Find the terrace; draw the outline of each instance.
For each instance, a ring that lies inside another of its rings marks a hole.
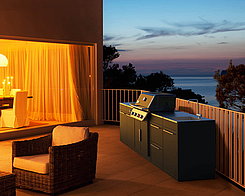
[[[244,138],[245,123],[244,121],[245,117],[245,113],[238,112],[208,105],[204,104],[200,104],[177,98],[176,101],[176,110],[177,110],[193,114],[197,114],[198,113],[207,118],[214,119],[216,124],[216,171],[220,174],[233,182],[243,188],[245,188],[245,175],[244,171],[245,163]],[[104,107],[104,121],[119,122],[119,109],[118,102],[135,102],[142,91],[140,90],[118,89],[103,89]]]
[[[91,126],[91,132],[95,131],[99,133],[98,157],[96,178],[93,184],[86,186],[64,193],[64,195],[149,195],[204,195],[245,195],[241,187],[244,187],[244,176],[243,172],[244,164],[242,147],[242,143],[239,138],[240,131],[244,131],[243,124],[244,114],[242,114],[206,105],[200,105],[200,110],[203,115],[209,115],[210,118],[216,119],[217,131],[217,156],[216,160],[217,164],[216,168],[217,172],[216,178],[211,180],[203,180],[179,182],[174,179],[164,172],[149,162],[120,142],[120,129],[118,125],[109,125]],[[107,89],[103,90],[104,110],[104,121],[119,122],[118,107],[119,102],[134,102],[142,91],[136,90],[126,90]],[[0,142],[1,155],[0,153],[0,170],[11,172],[11,152],[12,148],[11,144],[13,140],[7,140]],[[196,113],[196,103],[192,102],[188,103],[186,100],[177,99],[176,109],[182,110],[192,113]],[[46,195],[41,193],[22,189],[17,189],[17,196],[28,195]],[[233,185],[238,184],[240,189]]]
[[[119,123],[119,102],[134,102],[142,90],[129,90],[107,89],[102,90],[102,36],[102,0],[81,1],[77,0],[69,1],[42,1],[34,3],[29,0],[21,4],[15,1],[1,2],[0,36],[1,40],[8,43],[3,47],[3,42],[1,42],[1,52],[10,56],[10,66],[1,70],[1,79],[7,76],[14,75],[15,79],[19,78],[19,84],[14,87],[28,90],[34,98],[31,103],[33,107],[43,103],[46,107],[48,102],[54,97],[49,93],[55,91],[43,87],[43,98],[40,102],[40,88],[23,86],[29,84],[39,84],[34,81],[23,82],[23,75],[19,74],[17,70],[28,70],[26,66],[22,67],[15,55],[16,50],[10,50],[10,47],[21,49],[27,49],[26,45],[12,43],[17,40],[27,42],[65,44],[65,48],[78,46],[87,48],[90,56],[85,55],[88,63],[71,63],[70,84],[74,83],[77,90],[74,94],[74,98],[79,98],[79,103],[84,111],[84,118],[66,119],[57,118],[55,123],[52,123],[20,129],[0,130],[0,140],[6,140],[0,142],[0,170],[11,172],[11,157],[12,151],[11,142],[19,137],[25,138],[36,137],[47,133],[46,127],[58,125],[60,121],[72,122],[77,121],[77,125],[84,126],[90,125],[101,124],[102,120],[108,122]],[[94,183],[63,194],[66,195],[152,195],[244,195],[243,191],[224,178],[217,175],[215,180],[208,180],[185,182],[178,182],[131,150],[119,140],[119,125],[101,125],[99,126],[91,126],[91,131],[95,131],[100,133],[98,152],[97,174]],[[217,151],[216,160],[216,166],[217,174],[220,174],[241,187],[245,188],[245,163],[244,140],[245,114],[206,105],[200,104],[200,112],[204,117],[216,119],[216,147]],[[193,102],[177,99],[176,109],[192,113],[197,113],[197,105]],[[27,190],[17,189],[17,195],[44,195],[44,194]],[[63,110],[65,105],[68,105],[66,100],[60,95],[56,97],[65,102],[59,102],[59,108]],[[57,111],[51,111],[51,113],[58,114],[61,118],[72,112]],[[38,81],[66,81],[63,79],[53,80],[53,76],[50,71],[44,69],[45,73],[49,73],[51,79]],[[41,68],[57,66],[59,64],[51,62],[51,66],[47,63],[41,63]],[[75,105],[70,104],[73,114],[81,114]],[[29,74],[27,78],[39,79],[35,75]],[[65,73],[68,69],[65,65],[61,70]],[[65,94],[61,90],[61,94],[70,96],[70,91]],[[76,72],[75,65],[79,68],[87,65]],[[41,55],[40,60],[47,59]],[[84,82],[86,86],[78,86]],[[69,12],[69,20],[62,20],[67,18]],[[23,66],[27,60],[22,60]],[[59,91],[64,87],[57,87]],[[83,88],[87,92],[80,92]],[[70,54],[71,50],[65,52]],[[41,75],[35,71],[37,76]],[[101,109],[103,105],[103,116]],[[72,90],[76,89],[71,85]],[[53,10],[58,10],[55,14]],[[54,68],[53,73],[57,73]],[[40,110],[40,115],[44,112]],[[47,94],[51,97],[46,98]],[[70,103],[75,102],[71,99]],[[77,73],[79,77],[75,77]]]
[[[71,195],[190,195],[238,195],[244,195],[244,192],[218,175],[214,180],[189,181],[185,182],[178,182],[174,179],[147,161],[136,153],[120,142],[119,126],[111,125],[103,125],[99,126],[91,127],[91,131],[99,132],[99,138],[97,170],[97,174],[94,183],[68,192],[63,194],[68,196]],[[9,140],[0,142],[0,147],[1,151],[0,158],[0,170],[11,171],[11,144],[12,140]],[[37,195],[47,195],[42,193],[21,189],[17,189],[17,196]]]

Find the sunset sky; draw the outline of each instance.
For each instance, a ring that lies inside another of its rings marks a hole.
[[[172,76],[177,75],[213,75],[214,71],[218,69],[224,69],[228,66],[229,59],[233,59],[234,64],[245,63],[245,0],[161,0],[104,0],[104,44],[114,46],[120,51],[120,56],[115,63],[126,64],[133,63],[138,73],[148,73],[161,71]]]

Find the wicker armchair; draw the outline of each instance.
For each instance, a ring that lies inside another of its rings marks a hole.
[[[87,184],[91,183],[95,177],[96,170],[97,150],[98,137],[98,133],[94,132],[90,132],[88,138],[79,142],[71,144],[60,146],[51,146],[52,140],[52,136],[50,135],[35,139],[22,141],[14,141],[12,145],[13,153],[13,161],[15,156],[16,157],[43,154],[49,153],[49,165],[48,174],[42,174],[16,168],[13,166],[12,170],[16,177],[16,187],[34,190],[52,194],[64,192],[71,189]]]

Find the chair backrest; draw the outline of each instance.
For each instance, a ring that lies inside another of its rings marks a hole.
[[[16,92],[21,91],[21,89],[11,89],[10,94],[12,96],[14,96]]]
[[[27,100],[28,92],[26,91],[17,91],[14,96],[13,109],[14,110],[16,115],[18,114],[19,115],[24,115],[22,116],[26,115],[27,111]]]
[[[78,142],[88,138],[89,134],[89,128],[87,127],[79,127],[61,126],[57,126],[53,129],[52,136],[52,146],[57,146],[70,144]]]

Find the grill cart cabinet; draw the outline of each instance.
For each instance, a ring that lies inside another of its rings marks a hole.
[[[163,170],[167,172],[169,174],[177,179],[178,177],[178,139],[178,130],[177,123],[172,122],[167,120],[163,120],[162,139],[163,137],[163,158],[164,156],[163,163]]]
[[[135,138],[134,136],[135,151],[142,155],[144,158],[148,158],[148,125],[147,121],[143,121],[135,120],[134,123],[135,124],[134,128]]]
[[[150,159],[153,164],[162,169],[163,169],[163,147],[162,126],[162,119],[154,116],[151,116],[151,122],[149,125],[149,129],[150,147]]]
[[[206,179],[215,178],[215,121],[205,118],[198,119],[195,115],[177,111],[171,112],[149,112],[147,116],[144,120],[138,120],[132,117],[133,112],[132,111],[133,107],[128,103],[120,103],[120,127],[121,141],[137,152],[158,167],[179,181]]]
[[[130,113],[132,109],[133,108],[129,105],[120,104],[120,139],[123,143],[127,145],[135,151],[142,155],[143,157],[147,158],[148,156],[148,125],[147,121],[141,121],[133,118],[129,116]]]
[[[163,136],[163,170],[165,171],[172,176],[176,178],[177,178],[178,174],[178,149],[177,151],[178,145],[178,141],[177,137],[176,132],[175,132],[171,130],[166,130],[164,127]]]
[[[131,106],[125,105],[121,105],[120,103],[120,139],[123,143],[127,145],[132,149],[134,149],[134,119],[129,116],[130,112],[132,108]]]
[[[214,119],[209,121],[204,121],[186,122],[188,123],[180,122],[178,124],[178,166],[179,170],[178,172],[178,180],[208,179],[215,177],[215,123]]]
[[[163,114],[151,114],[150,121],[149,133],[150,139],[150,158],[151,162],[157,166],[176,179],[180,181],[203,179],[207,179],[214,178],[215,172],[215,124],[213,120],[205,121],[196,120],[194,121],[175,121],[162,116],[169,116],[162,113]]]
[[[177,162],[178,164],[178,156],[177,158],[178,153],[177,146],[178,148],[177,133],[177,125],[173,124],[170,129],[166,124],[168,125],[168,122],[165,123],[163,119],[158,116],[153,114],[150,119],[150,125],[149,129],[150,135],[150,156],[151,162],[155,165],[168,173],[173,177],[177,177],[178,167]]]

